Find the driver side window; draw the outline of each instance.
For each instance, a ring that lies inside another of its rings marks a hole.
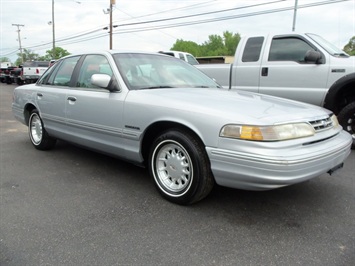
[[[287,61],[304,62],[306,53],[310,50],[315,50],[309,44],[302,40],[298,38],[282,38],[278,39],[273,39],[270,50],[268,61]]]
[[[92,75],[97,74],[106,74],[112,77],[113,72],[106,57],[102,55],[87,55],[84,60],[81,67],[78,80],[76,86],[76,87],[85,88],[98,88],[91,83],[91,79]]]

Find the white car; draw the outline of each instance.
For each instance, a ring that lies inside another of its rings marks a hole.
[[[219,88],[216,83],[194,67],[178,59],[166,55],[131,52],[108,51],[68,56],[57,61],[41,78],[37,83],[19,87],[14,90],[12,109],[15,117],[29,128],[30,139],[35,148],[42,150],[53,148],[57,139],[64,140],[147,167],[158,190],[166,199],[179,204],[191,204],[207,196],[215,183],[224,186],[252,190],[273,189],[301,182],[325,173],[331,173],[340,168],[350,152],[352,137],[339,126],[337,119],[330,111],[316,106],[264,95],[238,91],[230,91]]]

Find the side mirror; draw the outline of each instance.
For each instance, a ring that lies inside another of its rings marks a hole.
[[[107,88],[111,79],[112,78],[108,75],[104,74],[95,74],[91,76],[91,83],[96,86],[103,88]]]
[[[120,90],[117,88],[117,84],[115,81],[115,79],[110,76],[106,74],[93,74],[91,77],[91,84],[92,84],[101,88],[107,89],[111,92],[118,91]]]
[[[320,64],[321,62],[322,57],[320,52],[312,50],[308,50],[306,53],[305,58],[305,62],[310,63]]]

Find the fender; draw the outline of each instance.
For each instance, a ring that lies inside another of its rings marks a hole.
[[[331,86],[326,95],[324,103],[324,107],[332,111],[337,115],[343,107],[344,107],[349,103],[353,101],[355,101],[355,73],[352,73],[345,76],[344,76],[338,80]]]

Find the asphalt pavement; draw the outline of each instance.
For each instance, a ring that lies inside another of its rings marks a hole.
[[[64,142],[59,142],[54,150],[42,152],[34,149],[29,140],[26,127],[15,120],[11,112],[12,91],[16,85],[0,84],[0,266],[45,265],[249,265],[290,265],[355,266],[355,150],[348,158],[343,169],[332,176],[325,174],[304,183],[266,192],[253,192],[217,187],[212,191],[211,195],[199,203],[186,207],[169,203],[158,194],[146,170],[125,162],[76,147]]]

